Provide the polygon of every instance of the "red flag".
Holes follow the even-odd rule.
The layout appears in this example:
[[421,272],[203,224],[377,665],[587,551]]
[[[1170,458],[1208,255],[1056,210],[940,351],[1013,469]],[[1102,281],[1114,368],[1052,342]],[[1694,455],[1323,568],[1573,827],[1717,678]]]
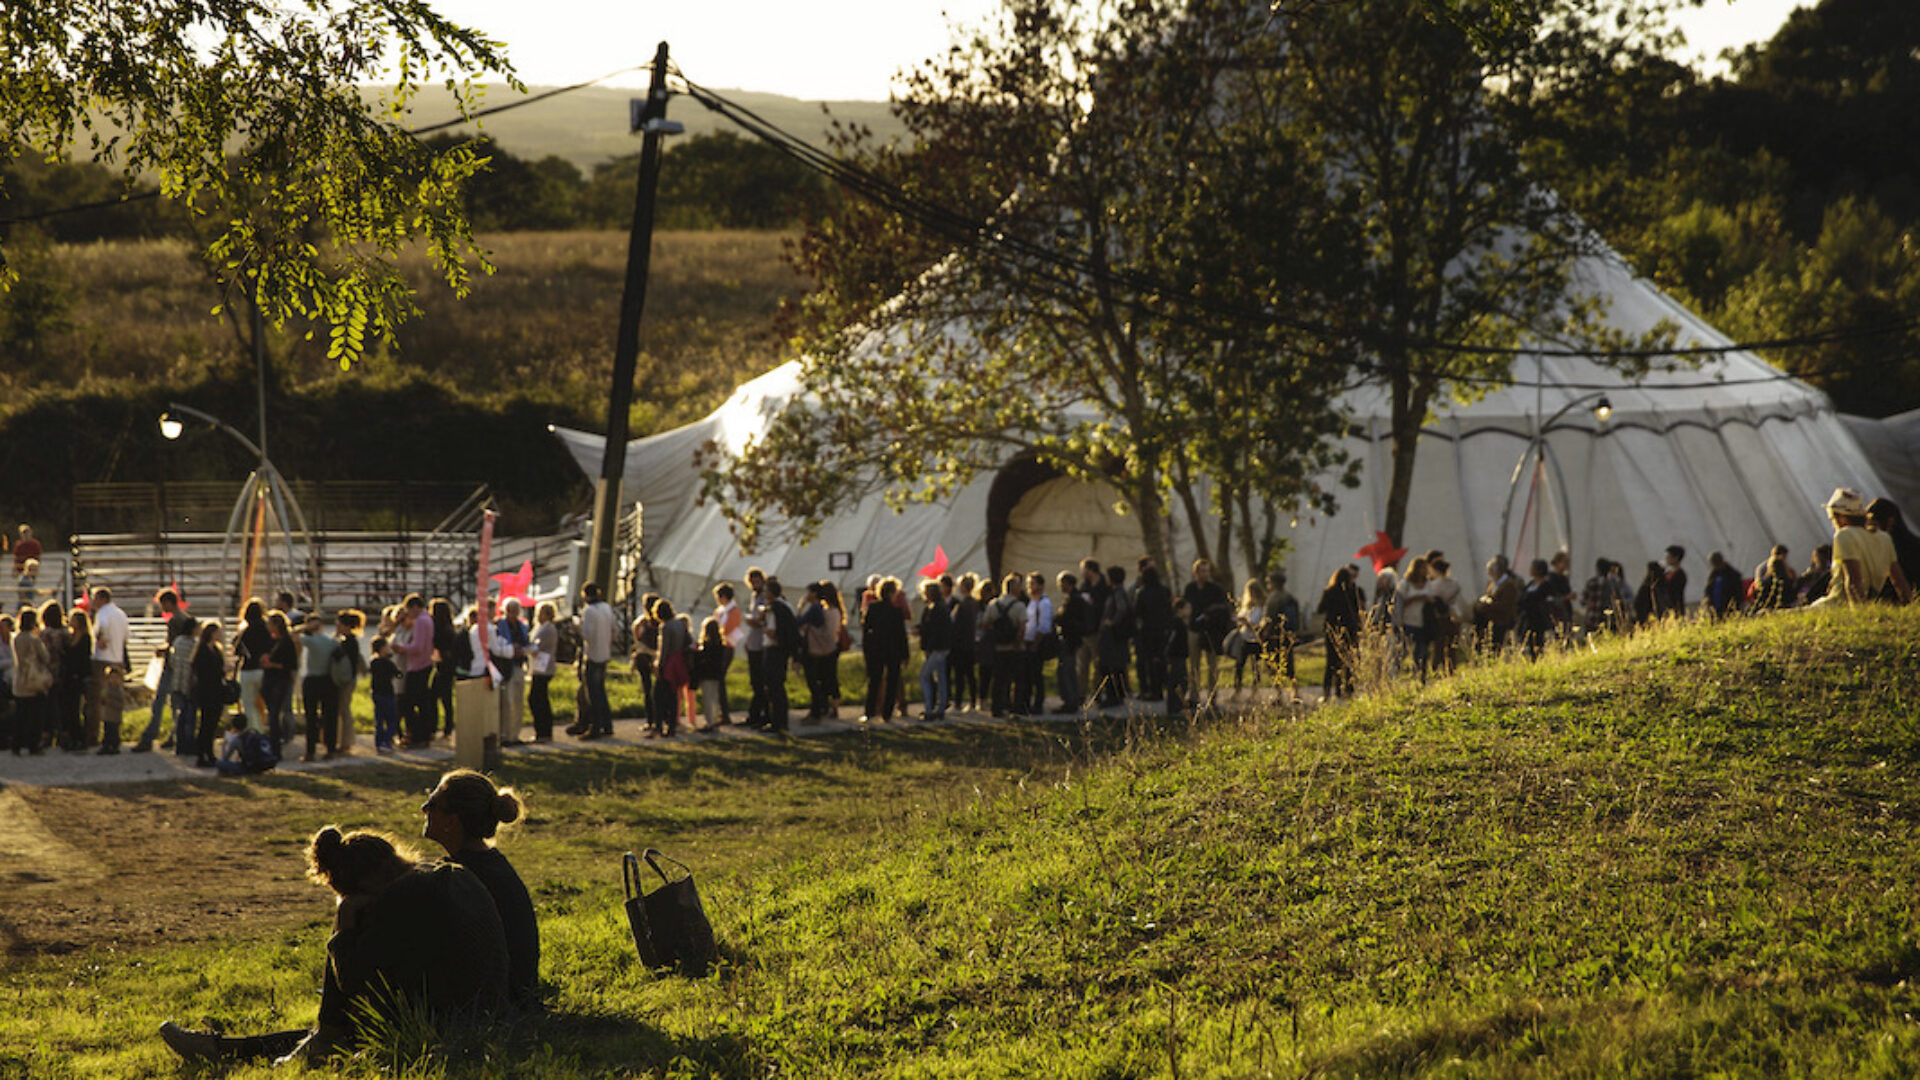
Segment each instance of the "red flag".
[[503,608],[508,599],[517,599],[524,608],[531,606],[530,594],[533,580],[533,570],[530,560],[526,560],[517,572],[495,574],[491,575],[491,580],[500,586],[499,601]]
[[177,576],[170,581],[170,586],[178,599],[178,606],[182,611],[186,611],[190,606],[179,586]]
[[942,545],[937,544],[934,559],[929,563],[919,569],[916,575],[920,578],[936,578],[947,570],[949,561]]
[[1376,530],[1374,542],[1358,550],[1355,554],[1355,558],[1371,558],[1376,575],[1387,567],[1395,564],[1407,555],[1408,549],[1394,547],[1388,533]]

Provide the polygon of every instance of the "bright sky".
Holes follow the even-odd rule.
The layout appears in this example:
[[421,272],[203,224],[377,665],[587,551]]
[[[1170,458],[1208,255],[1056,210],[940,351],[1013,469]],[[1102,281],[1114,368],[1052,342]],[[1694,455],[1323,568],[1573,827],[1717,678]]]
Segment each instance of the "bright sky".
[[[810,100],[885,100],[893,73],[943,51],[950,41],[949,20],[975,26],[998,6],[996,0],[683,0],[612,4],[601,0],[436,0],[434,7],[446,16],[505,42],[520,78],[530,85],[567,85],[647,62],[659,40],[668,41],[674,61],[695,81],[714,88],[773,92]],[[1709,0],[1678,18],[1695,52],[1710,59],[1722,49],[1768,38],[1797,3],[1793,0]],[[615,85],[644,85],[645,75],[615,80]]]

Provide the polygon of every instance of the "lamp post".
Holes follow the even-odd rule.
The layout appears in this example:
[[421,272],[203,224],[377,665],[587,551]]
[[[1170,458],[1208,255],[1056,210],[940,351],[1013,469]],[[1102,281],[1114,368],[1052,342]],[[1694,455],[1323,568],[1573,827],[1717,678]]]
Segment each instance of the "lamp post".
[[[193,419],[218,429],[238,441],[258,462],[244,483],[229,519],[222,543],[220,566],[226,567],[237,535],[252,512],[262,514],[261,529],[265,529],[264,514],[270,505],[279,525],[280,540],[288,567],[296,566],[293,529],[297,528],[311,558],[310,530],[290,486],[272,464],[263,447],[230,425],[206,412],[177,403],[170,403],[159,419],[160,432],[167,440],[178,440],[186,429],[181,417]],[[239,572],[236,576],[232,607],[237,610],[252,586],[244,558]]]
[[1512,505],[1522,477],[1531,462],[1545,461],[1552,468],[1554,480],[1561,492],[1562,534],[1570,539],[1572,530],[1570,507],[1565,496],[1567,489],[1558,461],[1545,437],[1558,421],[1570,412],[1591,402],[1596,421],[1604,426],[1610,418],[1613,408],[1605,391],[1595,391],[1570,400],[1548,417],[1545,422],[1537,424],[1513,471],[1501,519],[1501,537],[1499,551],[1502,555],[1512,557],[1509,548],[1509,530]]

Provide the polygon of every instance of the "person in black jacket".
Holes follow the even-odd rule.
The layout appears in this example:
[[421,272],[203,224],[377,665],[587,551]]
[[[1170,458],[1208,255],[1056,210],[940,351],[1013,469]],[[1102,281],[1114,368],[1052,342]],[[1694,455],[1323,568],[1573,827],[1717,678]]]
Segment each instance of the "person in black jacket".
[[225,680],[227,663],[222,647],[224,632],[218,621],[210,619],[201,626],[196,647],[191,659],[192,687],[191,698],[197,713],[196,745],[197,749],[196,766],[210,768],[217,766],[215,743],[220,734],[222,715],[227,704]]
[[1138,691],[1142,700],[1157,701],[1163,696],[1167,674],[1167,658],[1165,650],[1159,647],[1174,619],[1172,594],[1151,557],[1142,557],[1137,564],[1138,581],[1132,597],[1139,647],[1137,651]]
[[1323,699],[1349,695],[1355,690],[1352,666],[1358,646],[1364,603],[1350,568],[1342,566],[1334,572],[1319,601],[1318,612],[1322,617],[1326,656],[1325,671],[1323,677]]
[[1187,627],[1192,615],[1184,598],[1173,601],[1168,622],[1161,632],[1161,663],[1164,674],[1164,686],[1165,710],[1168,715],[1178,715],[1189,707],[1187,678],[1189,653],[1191,644]]
[[907,656],[908,644],[905,622],[894,599],[900,588],[900,581],[890,577],[881,582],[873,599],[866,604],[862,617],[862,648],[867,669],[868,688],[863,722],[883,722],[891,718],[893,702],[899,698],[903,667]]

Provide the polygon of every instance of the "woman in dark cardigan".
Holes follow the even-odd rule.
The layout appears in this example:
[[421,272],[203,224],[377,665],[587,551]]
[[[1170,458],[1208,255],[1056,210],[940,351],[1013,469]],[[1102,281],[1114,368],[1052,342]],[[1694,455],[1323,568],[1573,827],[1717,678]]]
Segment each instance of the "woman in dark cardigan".
[[509,861],[492,843],[499,827],[519,821],[525,814],[524,803],[512,788],[497,788],[487,776],[472,770],[460,769],[445,774],[421,808],[425,818],[423,836],[441,845],[449,859],[476,874],[492,896],[505,933],[509,959],[508,991],[515,1004],[530,1005],[537,1001],[540,942],[537,920],[528,890]]
[[908,650],[906,620],[894,599],[900,588],[900,583],[891,577],[881,583],[875,600],[867,605],[863,617],[862,647],[867,669],[868,686],[865,720],[882,721],[891,717],[894,702],[901,696],[902,673]]
[[186,1059],[237,1061],[264,1059],[319,1061],[352,1050],[361,1039],[360,1028],[369,1014],[397,1017],[417,1008],[438,1023],[485,1014],[502,1006],[507,998],[508,952],[497,909],[480,878],[454,863],[422,862],[383,834],[326,827],[315,835],[308,849],[309,877],[332,888],[338,896],[332,935],[329,939],[317,1021],[314,1028],[234,1039],[185,1030],[170,1022],[160,1027],[162,1041]]

